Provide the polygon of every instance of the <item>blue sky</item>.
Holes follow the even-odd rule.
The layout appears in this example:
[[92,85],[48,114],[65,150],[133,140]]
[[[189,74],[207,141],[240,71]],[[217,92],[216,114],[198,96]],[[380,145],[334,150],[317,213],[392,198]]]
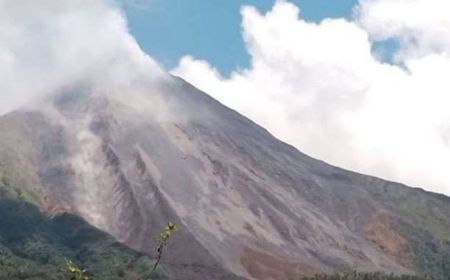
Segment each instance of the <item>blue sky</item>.
[[[227,76],[232,70],[247,67],[249,60],[242,38],[240,26],[241,22],[240,7],[244,5],[256,6],[261,11],[267,11],[273,6],[274,0],[154,0],[141,7],[130,5],[126,6],[126,11],[130,30],[142,48],[153,57],[157,59],[166,69],[170,69],[177,65],[179,58],[188,54],[200,59],[206,60],[216,67],[221,74]],[[352,10],[357,1],[353,0],[292,0],[291,2],[300,7],[302,17],[309,21],[317,22],[327,17],[351,17]]]

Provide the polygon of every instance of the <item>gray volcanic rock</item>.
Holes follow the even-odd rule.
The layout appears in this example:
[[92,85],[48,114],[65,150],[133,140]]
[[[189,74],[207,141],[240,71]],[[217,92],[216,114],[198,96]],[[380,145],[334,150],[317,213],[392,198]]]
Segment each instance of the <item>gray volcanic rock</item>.
[[172,78],[157,85],[140,84],[130,92],[103,92],[84,87],[74,87],[46,100],[46,109],[25,109],[0,117],[0,159],[0,176],[19,186],[24,197],[51,213],[64,211],[77,214],[93,225],[105,231],[133,249],[152,254],[157,245],[159,232],[170,219],[181,227],[170,244],[163,261],[175,275],[218,279],[232,275],[256,279],[294,279],[302,275],[355,270],[450,275],[450,267],[444,265],[446,256],[450,253],[450,198],[343,170],[306,156],[294,148],[277,140],[265,130],[239,114],[225,107],[180,79]]

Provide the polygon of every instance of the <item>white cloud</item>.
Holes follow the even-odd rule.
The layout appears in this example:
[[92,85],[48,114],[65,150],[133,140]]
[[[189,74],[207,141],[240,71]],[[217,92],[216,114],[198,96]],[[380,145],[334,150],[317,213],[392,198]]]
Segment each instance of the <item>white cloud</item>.
[[11,110],[36,97],[40,97],[46,93],[53,93],[62,87],[72,83],[81,82],[94,84],[99,87],[105,86],[112,87],[131,83],[138,75],[157,76],[162,73],[156,63],[141,51],[134,39],[128,32],[125,19],[114,2],[107,0],[0,0],[0,114]]
[[[450,194],[450,173],[447,169],[450,164],[450,93],[450,31],[449,18],[446,13],[450,8],[447,0],[362,0],[355,12],[354,19],[350,21],[343,19],[326,19],[318,24],[304,21],[299,15],[299,7],[284,1],[277,1],[271,11],[264,15],[251,7],[243,7],[241,11],[243,18],[242,28],[246,46],[252,60],[250,68],[233,72],[230,78],[224,78],[207,62],[188,56],[181,59],[179,65],[171,72],[184,78],[223,103],[237,110],[267,128],[279,138],[298,147],[302,151],[316,157],[347,168],[443,193]],[[371,51],[374,40],[392,39],[399,41],[399,49],[396,54],[398,65],[391,65],[379,61]]]
[[359,16],[358,20],[361,26],[368,31],[374,39],[379,40],[394,38],[400,42],[402,49],[398,56],[399,60],[420,56],[427,55],[431,52],[440,53],[450,51],[450,38],[449,34],[450,26],[450,18],[448,12],[450,9],[450,3],[446,0],[433,0],[429,1],[419,0],[394,0],[390,1],[384,0],[364,0],[356,10]]

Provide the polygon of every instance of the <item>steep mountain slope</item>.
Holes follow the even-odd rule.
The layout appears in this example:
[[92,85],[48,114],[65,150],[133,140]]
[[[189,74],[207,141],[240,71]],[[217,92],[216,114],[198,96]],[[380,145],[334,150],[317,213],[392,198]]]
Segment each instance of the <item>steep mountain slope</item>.
[[301,275],[353,270],[404,273],[428,273],[441,276],[450,276],[448,257],[450,253],[450,198],[343,170],[311,158],[274,138],[267,131],[235,112],[228,109],[183,81],[174,78],[157,85],[141,84],[126,92],[106,92],[85,87],[72,87],[48,99],[39,108],[16,111],[0,118],[0,178],[17,189],[8,188],[7,192],[20,192],[22,197],[50,213],[67,212],[79,215],[91,224],[107,232],[123,243],[142,252],[153,253],[159,231],[169,219],[175,221],[180,227],[163,262],[176,275],[206,278],[220,278],[235,275],[256,279],[294,279]]

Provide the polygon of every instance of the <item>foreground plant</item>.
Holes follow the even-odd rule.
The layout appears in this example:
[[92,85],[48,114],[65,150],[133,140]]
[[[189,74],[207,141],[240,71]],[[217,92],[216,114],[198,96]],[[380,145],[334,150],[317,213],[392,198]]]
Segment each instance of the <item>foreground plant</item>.
[[89,280],[88,276],[86,274],[86,269],[81,269],[77,266],[70,260],[66,259],[66,265],[68,270],[72,275],[71,279],[69,280]]
[[157,257],[155,265],[153,267],[152,271],[153,273],[156,269],[162,257],[163,251],[173,233],[177,230],[177,228],[175,224],[171,222],[170,221],[160,234],[160,241],[159,245],[157,249]]

